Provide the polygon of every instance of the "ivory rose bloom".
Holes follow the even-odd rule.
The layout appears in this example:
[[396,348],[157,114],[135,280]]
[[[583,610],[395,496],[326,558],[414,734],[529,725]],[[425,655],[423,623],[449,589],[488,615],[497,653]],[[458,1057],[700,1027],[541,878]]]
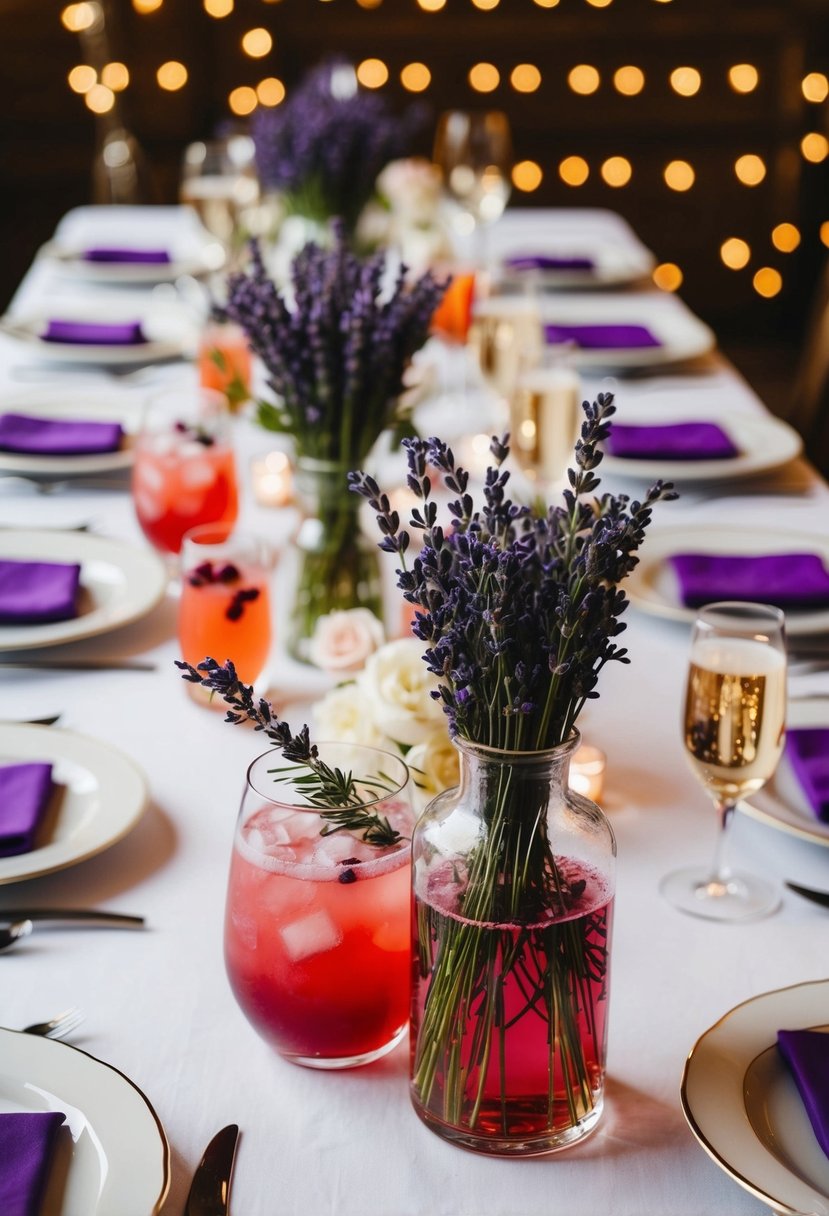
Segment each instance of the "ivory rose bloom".
[[372,612],[363,607],[329,613],[319,618],[310,642],[309,657],[316,666],[333,674],[345,674],[359,671],[369,656],[384,643],[384,633],[382,624]]
[[388,740],[374,722],[371,703],[362,688],[353,682],[338,687],[328,692],[313,708],[318,737],[322,740],[388,748]]
[[406,757],[407,762],[412,770],[415,784],[425,797],[426,801],[449,788],[459,784],[459,753],[449,738],[448,729],[433,731],[425,741],[411,748]]
[[414,637],[392,641],[370,656],[358,680],[361,689],[369,700],[374,721],[390,739],[405,746],[421,743],[446,722],[441,703],[430,696],[431,691],[437,688],[435,677],[429,673],[423,660],[424,644]]

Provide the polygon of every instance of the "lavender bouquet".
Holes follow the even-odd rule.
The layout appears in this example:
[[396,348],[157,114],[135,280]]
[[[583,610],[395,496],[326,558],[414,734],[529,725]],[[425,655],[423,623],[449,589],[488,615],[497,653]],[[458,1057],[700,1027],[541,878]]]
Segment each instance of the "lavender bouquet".
[[362,209],[374,192],[376,178],[385,165],[408,152],[411,138],[422,118],[414,106],[401,119],[393,115],[382,96],[359,88],[354,69],[342,60],[327,61],[308,74],[299,87],[281,107],[256,111],[252,124],[257,166],[263,187],[279,190],[288,211],[320,222],[339,215],[352,232]]
[[[566,768],[575,740],[574,726],[606,663],[629,661],[618,641],[627,600],[618,585],[633,568],[656,502],[675,497],[670,486],[657,483],[640,503],[623,496],[591,496],[599,483],[595,475],[614,409],[609,393],[588,404],[563,503],[543,510],[515,504],[506,495],[508,440],[493,439],[482,510],[475,509],[466,474],[440,440],[407,439],[410,487],[423,504],[411,513],[411,526],[423,532],[424,546],[407,569],[408,532],[375,481],[364,473],[351,474],[351,485],[376,511],[384,549],[399,556],[398,587],[418,611],[413,631],[428,644],[425,658],[462,758],[461,792],[438,797],[419,823],[413,850],[418,948],[414,976],[412,1094],[418,1114],[439,1133],[471,1147],[504,1153],[548,1151],[585,1135],[600,1110],[604,1060],[611,886],[588,859],[604,852],[612,865],[612,833],[597,808],[566,791]],[[444,528],[432,497],[432,468],[455,496]],[[561,804],[552,805],[556,780]]]
[[382,616],[377,553],[363,543],[357,517],[357,502],[347,489],[347,471],[363,463],[382,432],[410,429],[410,422],[400,404],[404,373],[414,353],[426,342],[432,315],[446,287],[428,273],[410,283],[403,266],[390,290],[384,294],[385,259],[382,253],[363,260],[348,250],[343,224],[335,220],[332,250],[309,242],[293,261],[290,288],[282,295],[267,274],[257,246],[253,244],[250,271],[230,276],[225,313],[244,329],[250,345],[265,366],[275,401],[259,403],[259,422],[267,428],[292,435],[297,455],[297,487],[309,518],[297,538],[302,560],[289,646],[296,657],[307,659],[309,640],[320,615],[361,605]]

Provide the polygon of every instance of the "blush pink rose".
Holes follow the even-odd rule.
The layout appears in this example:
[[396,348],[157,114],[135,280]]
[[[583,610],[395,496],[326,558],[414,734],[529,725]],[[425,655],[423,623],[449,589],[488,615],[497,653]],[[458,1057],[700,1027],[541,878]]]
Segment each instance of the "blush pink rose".
[[326,672],[339,675],[359,671],[367,660],[384,642],[384,633],[382,624],[372,612],[364,607],[330,613],[319,618],[310,642],[309,655],[311,662]]

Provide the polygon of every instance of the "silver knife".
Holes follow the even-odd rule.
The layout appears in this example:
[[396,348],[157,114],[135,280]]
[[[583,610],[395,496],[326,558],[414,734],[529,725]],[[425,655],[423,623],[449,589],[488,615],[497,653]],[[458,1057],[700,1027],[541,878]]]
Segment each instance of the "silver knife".
[[209,1143],[194,1174],[185,1209],[185,1216],[228,1216],[232,1170],[239,1133],[238,1125],[232,1123],[218,1132]]
[[145,922],[143,917],[100,910],[61,908],[10,909],[0,906],[0,921],[9,922],[28,920],[35,922],[74,923],[82,925],[121,928],[142,928]]
[[153,662],[133,660],[114,660],[92,659],[83,660],[51,659],[31,659],[11,660],[1,659],[0,668],[17,669],[83,671],[105,670],[110,671],[157,671],[157,665]]
[[799,885],[789,881],[785,881],[785,886],[789,889],[803,898],[816,903],[822,906],[829,907],[829,891],[816,890]]

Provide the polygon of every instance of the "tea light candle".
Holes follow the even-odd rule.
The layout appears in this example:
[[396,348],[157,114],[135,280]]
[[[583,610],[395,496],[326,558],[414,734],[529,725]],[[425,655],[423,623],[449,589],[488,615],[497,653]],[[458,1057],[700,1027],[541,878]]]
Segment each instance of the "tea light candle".
[[583,744],[576,751],[571,762],[569,783],[572,790],[589,798],[595,802],[600,803],[603,795],[606,765],[607,759],[605,753],[595,746]]
[[253,492],[256,502],[260,505],[274,507],[284,507],[293,501],[293,478],[289,457],[284,451],[274,450],[261,457],[254,459],[252,465]]

